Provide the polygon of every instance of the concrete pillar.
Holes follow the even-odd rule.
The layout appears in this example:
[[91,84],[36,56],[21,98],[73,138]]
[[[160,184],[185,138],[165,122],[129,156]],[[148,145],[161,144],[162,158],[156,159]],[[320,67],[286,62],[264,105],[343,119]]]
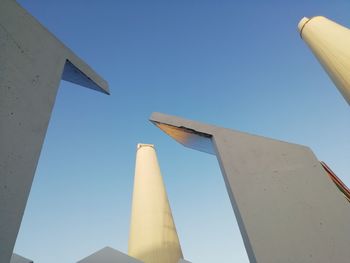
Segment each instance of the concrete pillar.
[[341,263],[347,262],[350,257],[350,207],[348,202],[329,177],[311,150],[304,146],[280,141],[192,121],[159,113],[153,113],[150,120],[167,134],[185,146],[198,150],[216,155],[219,163],[234,212],[240,229],[250,262],[255,263],[305,262],[312,263],[326,262]]
[[0,7],[0,139],[0,263],[9,263],[22,218],[37,164],[61,78],[65,80],[108,94],[108,86],[106,82],[26,11],[15,0],[0,0]]
[[298,27],[300,35],[309,47],[335,84],[338,89],[349,104],[350,104],[350,30],[347,28],[321,16],[317,16],[310,19],[305,17],[299,22]]
[[181,249],[172,214],[157,159],[156,153],[153,145],[147,144],[139,144],[137,148],[132,207],[128,254],[146,263],[178,263],[179,259],[183,259]]

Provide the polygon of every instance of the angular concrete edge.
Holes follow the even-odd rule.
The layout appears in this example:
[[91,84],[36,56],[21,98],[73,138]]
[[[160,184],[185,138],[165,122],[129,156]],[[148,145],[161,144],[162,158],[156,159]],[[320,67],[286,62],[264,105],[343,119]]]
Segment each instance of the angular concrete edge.
[[125,254],[117,250],[110,247],[106,247],[102,249],[85,258],[78,261],[77,263],[142,263],[142,261],[140,261]]
[[198,122],[194,122],[174,116],[167,115],[157,112],[153,112],[150,118],[150,121],[171,137],[183,145],[190,148],[215,155],[215,151],[213,147],[211,142],[212,132],[209,127],[205,125]]
[[13,254],[11,258],[11,259],[10,263],[33,263],[33,261],[25,258],[19,255],[15,254]]
[[[26,26],[32,26],[38,28],[52,38],[61,48],[65,54],[67,64],[64,69],[62,76],[62,79],[73,83],[82,86],[102,92],[106,94],[110,94],[108,82],[105,80],[97,73],[85,62],[70,49],[66,46],[33,16],[17,3],[16,3],[17,7],[15,7],[17,12],[19,6],[21,9],[21,16],[26,16],[30,18],[25,21],[31,23]],[[5,5],[6,1],[11,2],[16,2],[11,0],[3,0],[4,2],[1,6]],[[10,10],[14,12],[14,9]]]
[[191,262],[184,259],[181,259],[177,262],[180,263],[191,263]]
[[350,209],[347,201],[332,182],[316,157],[308,147],[301,145],[289,143],[201,123],[159,113],[152,113],[150,121],[170,136],[185,146],[205,152],[214,153],[217,157],[235,215],[239,226],[249,259],[251,263],[260,262],[343,262],[345,258],[350,258],[350,251],[347,246],[350,242]]
[[[149,120],[164,132],[184,146],[190,148],[200,151],[215,155],[217,154],[215,147],[212,141],[213,135],[222,133],[222,132],[226,131],[232,132],[238,135],[245,135],[254,137],[261,138],[272,141],[276,141],[287,144],[296,146],[297,144],[277,140],[262,136],[254,135],[247,133],[234,130],[206,124],[171,115],[169,115],[157,112],[153,112],[150,117]],[[307,146],[299,145],[297,146],[304,147],[309,150]]]
[[69,56],[67,56],[67,60],[62,74],[62,79],[73,83],[82,86],[98,91],[102,92],[108,95],[110,94],[107,82],[103,79],[84,62],[79,58],[71,52]]

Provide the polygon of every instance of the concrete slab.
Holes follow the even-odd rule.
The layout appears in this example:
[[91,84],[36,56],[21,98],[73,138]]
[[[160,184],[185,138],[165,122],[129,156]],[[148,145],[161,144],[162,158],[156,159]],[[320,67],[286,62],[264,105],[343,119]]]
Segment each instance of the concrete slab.
[[106,247],[102,249],[83,259],[77,262],[78,263],[142,263],[142,262],[127,255],[119,251],[109,247]]
[[0,241],[0,263],[9,263],[22,218],[37,164],[61,78],[83,86],[103,92],[108,94],[108,84],[85,63],[46,29],[14,0],[0,0],[0,7],[0,128]]
[[184,146],[216,155],[222,172],[231,203],[235,213],[247,252],[251,263],[307,262],[311,263],[324,262],[346,262],[350,255],[350,208],[349,204],[330,179],[312,151],[307,147],[240,132],[184,119],[159,113],[153,113],[150,119],[155,125]]

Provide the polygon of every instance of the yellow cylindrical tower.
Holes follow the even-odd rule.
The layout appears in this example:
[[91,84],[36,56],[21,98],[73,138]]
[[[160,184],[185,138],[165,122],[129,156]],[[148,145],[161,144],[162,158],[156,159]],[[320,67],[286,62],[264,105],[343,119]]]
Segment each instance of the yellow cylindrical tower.
[[129,255],[146,263],[178,263],[179,259],[183,258],[181,249],[170,207],[160,170],[154,146],[149,144],[138,144],[137,148],[133,195],[128,253]]
[[346,100],[350,105],[350,31],[349,29],[321,16],[317,16],[310,19],[305,17],[299,22],[298,27],[302,38],[308,45],[314,54],[342,94]]

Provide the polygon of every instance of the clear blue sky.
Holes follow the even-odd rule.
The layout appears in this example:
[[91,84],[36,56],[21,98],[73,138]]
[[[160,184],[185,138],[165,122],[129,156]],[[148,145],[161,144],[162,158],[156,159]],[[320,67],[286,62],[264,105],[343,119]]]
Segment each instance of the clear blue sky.
[[238,130],[310,146],[320,160],[324,160],[346,184],[350,186],[350,108],[299,36],[296,23],[304,16],[324,15],[350,28],[350,2],[329,0],[289,1],[196,1],[192,0],[162,1],[121,0],[117,1],[17,0],[63,42],[88,63],[108,81],[112,95],[108,96],[62,81],[57,98],[15,250],[38,263],[67,263],[74,262],[107,245],[126,252],[127,248],[136,144],[140,142],[155,144],[183,250],[184,256],[193,263],[234,262],[246,263],[248,260],[215,156],[184,148],[151,124],[148,119],[151,112],[158,111]]

